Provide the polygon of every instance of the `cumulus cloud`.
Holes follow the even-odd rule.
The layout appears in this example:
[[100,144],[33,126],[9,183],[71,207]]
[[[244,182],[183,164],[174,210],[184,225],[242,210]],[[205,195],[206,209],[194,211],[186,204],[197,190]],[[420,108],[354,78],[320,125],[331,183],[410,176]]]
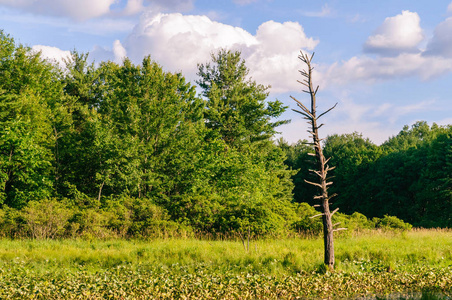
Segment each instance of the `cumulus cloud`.
[[64,60],[69,58],[71,55],[70,51],[68,51],[62,50],[56,47],[47,46],[41,45],[36,45],[31,48],[35,52],[41,52],[42,57],[52,62],[57,62],[60,66],[64,68],[65,64]]
[[246,47],[251,45],[257,43],[254,37],[243,29],[234,27],[211,21],[207,16],[184,16],[180,14],[153,14],[149,12],[141,16],[141,20],[128,37],[124,44],[129,56],[133,61],[138,62],[145,56],[150,54],[153,59],[157,61],[168,69],[174,71],[183,71],[187,74],[195,75],[197,63],[204,62],[209,59],[210,53],[216,49],[236,47],[237,48],[241,45]]
[[2,5],[22,10],[28,12],[36,14],[58,16],[65,16],[79,20],[84,20],[101,16],[110,12],[110,7],[117,0],[98,0],[94,1],[90,0],[80,0],[76,1],[70,0],[61,0],[57,1],[51,0],[0,0],[0,5]]
[[422,80],[428,80],[452,71],[452,35],[452,17],[447,19],[436,27],[434,35],[427,45],[427,50],[423,51],[417,48],[418,44],[423,40],[423,35],[418,14],[404,10],[401,14],[394,17],[386,18],[382,25],[377,29],[376,33],[368,38],[364,46],[365,51],[381,54],[377,57],[363,56],[355,56],[345,61],[335,63],[331,65],[324,65],[319,67],[321,84],[326,85],[337,85],[352,84],[358,81],[370,84],[381,81],[411,77],[416,77]]
[[319,41],[307,37],[300,24],[293,22],[277,23],[279,22],[270,21],[260,25],[255,36],[259,43],[248,48],[244,51],[245,57],[251,70],[251,74],[258,82],[272,85],[272,91],[276,93],[297,90],[301,88],[294,78],[298,75],[299,64],[297,58],[301,49],[308,50],[313,50]]
[[105,47],[95,46],[92,51],[89,52],[89,61],[92,62],[99,63],[103,61],[115,61],[115,56],[113,50]]
[[138,62],[145,56],[150,54],[152,58],[171,71],[182,71],[191,80],[196,79],[197,64],[206,62],[210,60],[210,54],[223,48],[241,51],[253,78],[260,83],[273,85],[273,92],[283,92],[297,86],[293,76],[297,74],[296,59],[300,49],[312,50],[319,42],[306,36],[301,25],[294,22],[281,23],[270,21],[262,24],[254,35],[241,28],[228,25],[213,21],[205,16],[184,15],[176,13],[172,14],[155,14],[148,12],[142,15],[139,23],[125,41],[123,45],[128,55],[134,62]]
[[127,54],[127,52],[125,48],[124,48],[119,40],[115,40],[113,44],[113,50],[114,58],[115,62],[120,63],[126,58]]
[[125,8],[123,12],[126,15],[131,15],[136,14],[144,10],[145,8],[143,4],[143,0],[128,0],[128,1]]
[[448,17],[445,21],[441,23],[435,28],[433,38],[428,42],[427,48],[426,55],[437,55],[452,58],[452,34],[451,36],[452,28],[452,17]]
[[365,43],[364,48],[367,52],[379,53],[384,54],[407,52],[417,52],[417,45],[423,40],[424,36],[420,24],[420,17],[416,12],[404,11],[402,13],[396,16],[386,18],[382,25],[376,30],[374,35],[370,36]]

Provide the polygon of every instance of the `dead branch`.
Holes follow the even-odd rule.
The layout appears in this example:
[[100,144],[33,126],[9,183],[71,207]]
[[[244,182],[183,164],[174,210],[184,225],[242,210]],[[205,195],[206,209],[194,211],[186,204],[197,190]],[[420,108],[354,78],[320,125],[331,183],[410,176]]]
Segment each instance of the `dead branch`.
[[329,112],[336,107],[338,103],[337,102],[334,106],[329,109],[318,116],[317,119],[318,119],[324,115]]
[[309,217],[311,219],[321,216],[325,215],[322,213],[320,214],[319,214]]

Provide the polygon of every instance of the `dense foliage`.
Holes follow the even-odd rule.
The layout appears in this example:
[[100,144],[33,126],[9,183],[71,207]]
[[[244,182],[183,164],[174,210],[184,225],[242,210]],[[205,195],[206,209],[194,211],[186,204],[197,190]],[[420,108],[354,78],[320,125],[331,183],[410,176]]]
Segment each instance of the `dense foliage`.
[[[273,142],[277,127],[289,121],[279,119],[286,109],[281,102],[268,100],[269,89],[249,79],[247,66],[238,52],[224,50],[212,55],[211,61],[198,66],[200,95],[196,95],[195,86],[185,80],[182,74],[166,72],[148,56],[137,66],[127,59],[121,64],[106,61],[96,65],[87,63],[87,54],[73,52],[62,69],[25,46],[17,45],[12,37],[0,31],[0,222],[3,237],[27,236],[37,238],[48,238],[72,236],[99,237],[121,236],[127,237],[204,234],[218,236],[255,236],[276,235],[299,232],[318,234],[319,220],[309,218],[317,212],[311,207],[314,189],[305,182],[312,167],[308,154],[311,150],[301,142],[291,145],[283,141]],[[434,227],[450,227],[452,223],[452,162],[451,127],[431,126],[420,121],[378,147],[358,134],[329,136],[325,143],[325,152],[337,167],[334,188],[339,195],[334,205],[349,215],[337,214],[336,218],[350,228],[411,228],[407,224],[390,215],[394,215],[417,226]]]
[[[114,214],[123,228],[114,230],[132,235],[141,234],[140,222],[172,222],[174,226],[214,234],[264,235],[270,232],[281,232],[297,219],[292,202],[292,173],[285,164],[283,151],[272,142],[276,127],[286,121],[273,121],[287,109],[278,101],[267,101],[267,88],[248,79],[248,70],[238,52],[222,51],[212,57],[212,62],[199,66],[200,86],[203,90],[202,96],[197,96],[194,86],[186,82],[181,73],[167,73],[147,56],[139,66],[127,59],[121,64],[103,62],[96,66],[87,62],[87,55],[75,52],[67,59],[65,68],[61,70],[24,46],[17,46],[11,37],[1,32],[0,83],[0,199],[4,213],[16,208],[23,221],[13,217],[7,219],[24,225],[33,237],[61,235],[65,223],[79,224],[76,230],[80,234],[100,210]],[[34,223],[45,224],[32,220],[40,215],[33,215],[39,209],[57,209],[63,225],[45,232],[37,232]],[[156,216],[147,209],[161,211]],[[14,230],[23,232],[19,225]],[[72,212],[67,214],[59,210]]]
[[[332,206],[340,208],[342,212],[350,214],[357,211],[369,217],[382,217],[386,215],[394,215],[416,226],[429,227],[452,227],[452,126],[439,126],[434,123],[431,127],[425,122],[418,122],[410,127],[405,126],[400,133],[379,146],[364,138],[358,133],[328,136],[324,145],[325,156],[331,157],[331,164],[337,167],[334,173],[334,184],[330,190],[339,194]],[[301,171],[293,177],[296,186],[295,191],[295,201],[312,203],[312,192],[307,184],[302,181],[309,176],[305,161],[308,160],[308,148],[300,142],[293,146],[280,141],[280,146],[288,155],[287,164]]]

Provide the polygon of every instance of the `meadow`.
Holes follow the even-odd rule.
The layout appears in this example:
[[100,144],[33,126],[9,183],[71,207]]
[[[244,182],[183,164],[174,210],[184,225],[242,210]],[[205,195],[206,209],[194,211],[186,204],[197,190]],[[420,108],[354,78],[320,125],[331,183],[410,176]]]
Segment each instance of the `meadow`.
[[336,270],[328,273],[323,266],[323,241],[316,237],[305,238],[266,239],[251,241],[249,251],[245,251],[241,241],[184,238],[172,239],[130,240],[120,239],[100,240],[66,239],[58,240],[0,239],[0,299],[234,299],[331,299],[342,298],[383,299],[449,299],[452,295],[452,231],[430,229],[399,232],[375,230],[338,236],[336,240]]

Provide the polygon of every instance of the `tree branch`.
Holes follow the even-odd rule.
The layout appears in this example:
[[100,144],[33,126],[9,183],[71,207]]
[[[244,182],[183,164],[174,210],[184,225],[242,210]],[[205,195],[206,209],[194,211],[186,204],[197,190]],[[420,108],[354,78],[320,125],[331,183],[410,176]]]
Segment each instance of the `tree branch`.
[[327,198],[328,201],[334,197],[335,197],[339,194],[335,193],[331,195]]
[[338,103],[335,104],[335,105],[323,113],[318,116],[317,119],[318,119],[330,111],[336,107]]
[[320,214],[319,214],[309,217],[311,219],[321,216],[325,215],[322,213]]
[[320,188],[322,188],[322,185],[318,184],[319,183],[309,182],[311,181],[304,180],[306,183],[316,186]]
[[295,109],[291,109],[294,111],[298,113],[303,115],[304,116],[309,120],[310,118],[308,115],[303,112],[300,111]]

